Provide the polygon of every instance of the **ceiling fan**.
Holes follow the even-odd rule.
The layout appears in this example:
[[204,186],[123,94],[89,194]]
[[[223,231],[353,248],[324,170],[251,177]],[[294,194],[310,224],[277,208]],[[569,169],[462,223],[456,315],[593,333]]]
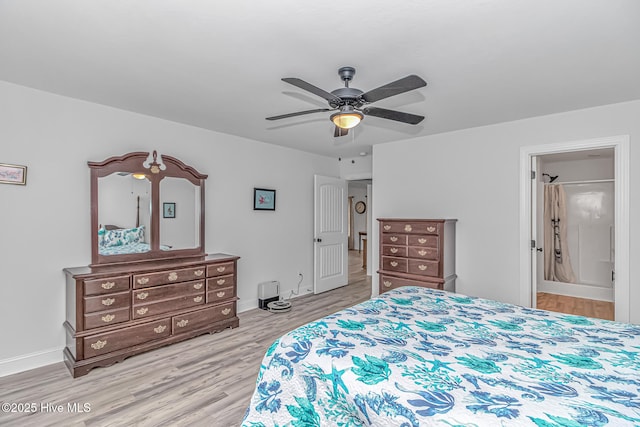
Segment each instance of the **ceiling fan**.
[[343,67],[338,70],[339,75],[344,82],[345,87],[328,92],[298,78],[282,78],[283,81],[305,90],[323,98],[328,101],[330,108],[313,109],[275,116],[267,117],[266,120],[275,120],[324,111],[337,111],[330,116],[330,120],[335,124],[334,138],[347,135],[349,130],[358,125],[365,115],[387,119],[415,125],[421,122],[425,118],[423,116],[382,108],[365,106],[373,102],[426,86],[426,82],[421,78],[415,75],[410,75],[367,92],[354,88],[348,87],[355,74],[355,67]]

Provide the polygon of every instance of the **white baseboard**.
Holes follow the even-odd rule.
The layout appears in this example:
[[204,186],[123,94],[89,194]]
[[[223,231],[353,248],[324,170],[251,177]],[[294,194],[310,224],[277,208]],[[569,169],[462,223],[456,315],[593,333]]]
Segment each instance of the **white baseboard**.
[[614,302],[614,288],[609,288],[580,284],[576,284],[541,280],[537,286],[536,291],[562,295],[573,297],[604,301],[610,302]]
[[2,360],[0,360],[0,377],[22,372],[63,361],[63,349],[59,348],[56,348],[28,354]]

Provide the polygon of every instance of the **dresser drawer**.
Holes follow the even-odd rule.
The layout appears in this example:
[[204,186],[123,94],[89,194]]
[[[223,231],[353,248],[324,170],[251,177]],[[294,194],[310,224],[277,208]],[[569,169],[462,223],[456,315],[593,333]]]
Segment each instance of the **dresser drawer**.
[[168,318],[146,324],[123,329],[109,333],[96,335],[84,338],[83,343],[84,353],[84,357],[88,358],[111,352],[169,336],[171,332],[171,328],[170,319]]
[[381,224],[381,228],[384,233],[398,233],[421,234],[439,234],[440,224],[435,222],[397,221],[392,222],[390,221],[383,221]]
[[417,246],[437,248],[438,246],[438,236],[432,235],[408,235],[408,246]]
[[121,276],[90,280],[84,281],[84,295],[97,295],[116,292],[125,291],[129,289],[130,285],[129,281],[131,277],[127,276]]
[[425,247],[408,247],[408,258],[415,258],[435,260],[439,260],[439,250],[435,248]]
[[437,289],[443,289],[443,285],[440,283],[425,281],[417,281],[413,280],[382,275],[380,278],[380,292],[404,286],[416,286]]
[[137,274],[133,276],[133,287],[136,289],[166,284],[182,282],[191,280],[204,279],[205,275],[205,267],[202,266],[188,268],[171,270],[142,274]]
[[382,256],[382,269],[388,271],[407,272],[408,263],[407,259],[392,257]]
[[136,290],[133,291],[133,303],[136,304],[154,302],[167,299],[171,299],[186,296],[192,294],[202,294],[205,290],[205,281],[202,280],[188,282],[171,285],[166,285]]
[[235,287],[229,287],[227,288],[223,288],[212,290],[207,293],[207,303],[215,303],[231,298],[235,296]]
[[383,244],[402,245],[406,245],[407,243],[407,235],[401,234],[391,234],[383,233],[381,237],[381,243]]
[[84,315],[84,329],[91,329],[128,321],[129,319],[129,307],[118,309],[105,311]]
[[178,334],[206,327],[218,321],[224,320],[235,316],[235,302],[227,304],[205,309],[199,311],[172,317],[172,327],[173,334]]
[[439,276],[439,264],[437,261],[421,260],[416,260],[410,259],[408,263],[408,272],[411,274],[430,276],[436,277]]
[[227,262],[225,263],[213,264],[207,266],[207,277],[211,277],[224,275],[228,275],[234,273],[234,262]]
[[130,307],[131,299],[131,294],[128,292],[113,293],[99,296],[87,297],[84,298],[84,313],[90,313],[100,311],[117,309]]
[[173,311],[205,304],[205,297],[204,293],[200,293],[178,298],[156,302],[136,305],[134,302],[133,313],[133,318],[138,319],[148,317]]
[[233,286],[235,284],[235,280],[233,275],[229,275],[227,276],[221,276],[207,279],[207,288],[209,291],[220,288],[225,287]]
[[391,245],[383,245],[382,248],[382,255],[401,257],[406,257],[407,255],[407,247],[405,246]]

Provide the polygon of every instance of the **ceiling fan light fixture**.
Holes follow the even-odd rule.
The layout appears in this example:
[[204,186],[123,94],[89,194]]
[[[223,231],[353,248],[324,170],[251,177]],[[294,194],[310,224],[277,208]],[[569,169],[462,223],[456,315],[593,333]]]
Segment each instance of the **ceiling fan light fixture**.
[[338,127],[344,129],[349,129],[353,128],[358,125],[364,116],[360,113],[351,109],[335,113],[330,117],[331,121]]

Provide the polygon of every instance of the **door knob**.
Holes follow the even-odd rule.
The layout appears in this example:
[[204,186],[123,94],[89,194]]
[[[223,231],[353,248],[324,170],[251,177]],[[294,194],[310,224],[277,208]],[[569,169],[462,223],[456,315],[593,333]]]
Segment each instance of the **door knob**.
[[316,238],[315,237],[314,242],[322,242],[322,239],[320,238]]
[[543,252],[543,248],[537,248],[536,250],[539,252]]

